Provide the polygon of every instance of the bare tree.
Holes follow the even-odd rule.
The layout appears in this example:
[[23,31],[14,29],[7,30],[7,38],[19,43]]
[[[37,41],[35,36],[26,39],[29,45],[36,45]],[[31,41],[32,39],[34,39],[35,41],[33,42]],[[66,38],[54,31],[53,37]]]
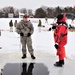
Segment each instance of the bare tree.
[[37,8],[39,9],[36,9],[35,13],[35,17],[38,18],[45,18],[46,16],[46,12],[41,8]]
[[32,10],[33,9],[28,9],[28,15],[31,16],[33,15]]
[[21,10],[20,8],[20,12],[24,14],[27,14],[27,9],[26,8],[22,8]]
[[19,10],[18,9],[14,9],[14,17],[19,17]]

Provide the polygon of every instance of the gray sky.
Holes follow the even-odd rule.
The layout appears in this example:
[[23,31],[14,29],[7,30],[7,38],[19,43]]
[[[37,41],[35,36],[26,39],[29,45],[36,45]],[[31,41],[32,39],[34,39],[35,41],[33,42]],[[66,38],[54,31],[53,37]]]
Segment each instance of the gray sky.
[[75,0],[0,0],[0,8],[2,8],[8,6],[12,6],[16,8],[20,8],[18,9],[22,8],[33,9],[34,10],[42,6],[54,7],[59,6],[65,7],[68,6],[75,6]]

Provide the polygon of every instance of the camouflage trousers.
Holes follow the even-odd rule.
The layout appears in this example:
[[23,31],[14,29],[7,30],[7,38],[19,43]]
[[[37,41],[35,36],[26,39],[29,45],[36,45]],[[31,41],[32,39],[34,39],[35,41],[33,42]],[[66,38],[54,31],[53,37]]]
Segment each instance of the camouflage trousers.
[[32,56],[33,52],[32,41],[31,37],[24,37],[26,36],[22,37],[21,37],[20,41],[21,39],[22,49],[22,54],[26,54],[27,52],[27,48],[29,52]]
[[10,27],[10,32],[13,32],[13,27]]

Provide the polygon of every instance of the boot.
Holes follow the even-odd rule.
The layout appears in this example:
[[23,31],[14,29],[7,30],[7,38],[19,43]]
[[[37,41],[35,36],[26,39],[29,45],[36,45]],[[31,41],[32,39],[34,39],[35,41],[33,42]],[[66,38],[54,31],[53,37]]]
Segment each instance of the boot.
[[22,59],[26,58],[26,54],[23,54]]
[[32,60],[33,59],[36,59],[34,55],[31,55]]
[[66,64],[64,62],[64,60],[61,60],[62,65]]
[[58,67],[62,67],[62,64],[58,63],[55,63],[54,66]]
[[55,63],[54,66],[58,67],[62,67],[63,65],[61,59],[60,61]]
[[57,63],[61,62],[63,66],[64,64],[64,60],[61,60],[56,62]]

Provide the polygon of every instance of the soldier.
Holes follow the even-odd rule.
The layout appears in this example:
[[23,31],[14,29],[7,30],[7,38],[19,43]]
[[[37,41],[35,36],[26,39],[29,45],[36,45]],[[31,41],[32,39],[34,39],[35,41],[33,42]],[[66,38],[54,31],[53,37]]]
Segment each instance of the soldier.
[[13,32],[13,23],[11,19],[9,23],[10,31],[11,32]]
[[35,57],[33,53],[32,41],[31,36],[33,34],[34,30],[32,23],[29,21],[27,15],[24,15],[23,17],[23,21],[22,19],[18,24],[17,22],[16,29],[17,33],[20,34],[21,41],[22,45],[22,52],[23,54],[22,59],[26,58],[26,45],[27,45],[29,53],[30,53],[32,59],[35,59]]
[[15,20],[14,24],[14,28],[15,26],[16,28],[17,20]]
[[41,20],[39,20],[38,27],[39,32],[41,32],[42,23]]
[[15,31],[16,31],[17,20],[16,19],[14,23]]
[[49,24],[48,23],[48,19],[49,18],[45,17],[45,23]]

